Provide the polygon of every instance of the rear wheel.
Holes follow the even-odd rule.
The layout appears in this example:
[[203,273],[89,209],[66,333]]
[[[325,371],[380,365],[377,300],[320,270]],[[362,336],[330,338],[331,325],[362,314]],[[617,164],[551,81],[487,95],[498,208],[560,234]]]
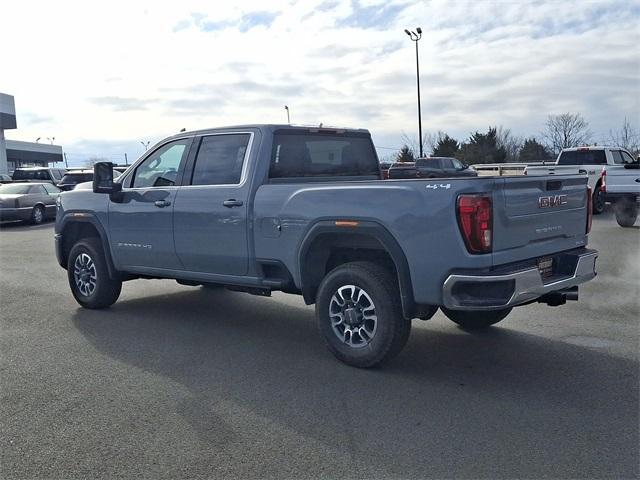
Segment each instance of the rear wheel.
[[44,219],[45,215],[44,207],[40,205],[35,205],[32,211],[30,222],[33,224],[37,225],[42,223]]
[[67,267],[68,278],[71,290],[75,299],[81,306],[91,309],[99,309],[107,307],[115,303],[121,292],[122,281],[110,279],[106,262],[100,241],[95,238],[85,238],[75,244],[69,253]]
[[614,209],[617,223],[622,227],[628,228],[633,226],[637,220],[638,214],[638,203],[632,200],[628,199],[622,199],[615,204]]
[[340,360],[355,367],[372,367],[389,361],[399,353],[409,337],[412,321],[403,317],[398,286],[395,276],[390,270],[373,263],[364,261],[347,263],[336,268],[326,275],[319,288],[316,301],[316,316],[319,328],[329,349]]
[[453,310],[441,307],[442,312],[451,320],[457,324],[462,328],[466,330],[480,330],[486,328],[499,322],[508,316],[512,309],[513,308],[508,308],[499,310],[479,311]]
[[592,198],[593,214],[600,214],[604,211],[605,205],[604,197],[603,197],[600,184],[597,184],[594,192],[593,193]]

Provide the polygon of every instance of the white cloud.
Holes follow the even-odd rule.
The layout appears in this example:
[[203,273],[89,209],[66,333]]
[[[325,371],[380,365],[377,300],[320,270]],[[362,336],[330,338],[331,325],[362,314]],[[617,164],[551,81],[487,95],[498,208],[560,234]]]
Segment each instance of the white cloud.
[[147,1],[75,2],[24,1],[3,3],[0,36],[3,60],[0,66],[0,91],[15,95],[20,129],[7,133],[10,138],[30,140],[43,135],[55,135],[69,152],[101,148],[109,154],[138,145],[138,139],[157,139],[180,130],[243,123],[282,122],[287,118],[282,105],[289,104],[293,122],[346,125],[369,128],[379,145],[399,146],[402,132],[414,133],[416,129],[414,49],[402,29],[420,25],[426,33],[420,42],[424,125],[429,130],[444,130],[459,138],[499,123],[522,135],[537,135],[548,113],[580,112],[590,121],[592,129],[602,137],[626,117],[639,126],[640,10],[637,3],[617,1],[514,2],[478,1],[390,2],[386,1],[251,1],[235,2],[185,1],[173,3]]

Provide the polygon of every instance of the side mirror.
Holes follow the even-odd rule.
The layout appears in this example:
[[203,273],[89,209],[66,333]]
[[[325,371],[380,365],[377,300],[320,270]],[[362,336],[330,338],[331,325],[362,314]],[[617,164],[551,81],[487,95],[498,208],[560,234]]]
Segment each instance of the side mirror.
[[93,192],[98,193],[112,194],[118,192],[122,189],[122,185],[113,181],[113,163],[109,162],[97,162],[94,166]]

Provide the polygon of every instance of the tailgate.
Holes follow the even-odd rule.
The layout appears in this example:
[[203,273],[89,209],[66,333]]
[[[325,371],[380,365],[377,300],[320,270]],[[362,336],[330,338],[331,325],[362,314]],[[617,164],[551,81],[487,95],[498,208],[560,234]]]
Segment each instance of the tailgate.
[[494,265],[543,256],[549,254],[586,245],[587,203],[587,176],[553,175],[555,176],[534,176],[512,177],[496,181],[496,189],[494,193],[494,226],[493,239]]

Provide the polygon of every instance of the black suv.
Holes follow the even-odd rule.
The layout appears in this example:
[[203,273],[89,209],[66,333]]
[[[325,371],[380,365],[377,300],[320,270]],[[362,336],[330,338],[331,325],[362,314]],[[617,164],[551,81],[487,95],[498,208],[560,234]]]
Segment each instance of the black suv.
[[55,185],[60,182],[66,171],[65,169],[42,167],[19,167],[14,170],[12,177],[13,181],[28,182],[40,182],[38,183],[47,182]]
[[66,191],[73,190],[77,184],[85,182],[89,182],[93,181],[93,170],[73,170],[67,172],[62,178],[62,179],[57,185],[61,190]]

